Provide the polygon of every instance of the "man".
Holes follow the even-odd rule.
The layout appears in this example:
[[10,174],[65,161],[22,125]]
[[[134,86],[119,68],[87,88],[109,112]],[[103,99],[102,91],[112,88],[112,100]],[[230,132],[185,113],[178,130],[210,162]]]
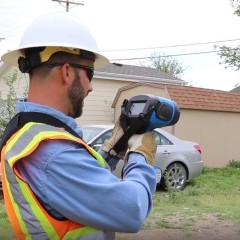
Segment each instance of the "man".
[[[1,58],[4,62],[14,65],[18,64],[20,70],[24,73],[29,73],[30,81],[27,101],[21,101],[17,103],[19,113],[9,124],[5,132],[5,137],[8,141],[2,149],[2,161],[4,199],[11,224],[18,239],[98,239],[114,239],[114,232],[137,232],[152,208],[152,196],[156,187],[154,170],[149,164],[153,162],[156,150],[154,135],[150,133],[139,135],[134,135],[128,142],[128,152],[122,151],[121,156],[125,155],[126,163],[123,172],[123,179],[119,179],[111,173],[110,168],[114,168],[120,157],[112,149],[123,133],[118,121],[114,128],[112,137],[103,144],[102,149],[97,153],[81,140],[82,133],[74,119],[81,116],[85,97],[93,90],[91,83],[94,69],[102,66],[107,63],[107,58],[97,53],[96,43],[87,28],[76,19],[67,14],[52,13],[36,19],[27,29],[22,38],[19,49],[7,53]],[[27,119],[21,124],[24,113]],[[38,119],[31,120],[33,115]],[[111,159],[106,163],[106,158]]]

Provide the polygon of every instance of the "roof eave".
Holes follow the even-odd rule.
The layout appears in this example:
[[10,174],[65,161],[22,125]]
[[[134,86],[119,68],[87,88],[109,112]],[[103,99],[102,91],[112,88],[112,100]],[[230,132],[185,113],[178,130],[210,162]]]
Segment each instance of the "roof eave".
[[175,84],[179,85],[184,83],[184,81],[182,80],[169,79],[161,78],[150,77],[140,76],[131,75],[121,74],[111,73],[95,71],[94,78],[109,79],[109,80],[124,81],[139,82],[158,83],[164,83]]

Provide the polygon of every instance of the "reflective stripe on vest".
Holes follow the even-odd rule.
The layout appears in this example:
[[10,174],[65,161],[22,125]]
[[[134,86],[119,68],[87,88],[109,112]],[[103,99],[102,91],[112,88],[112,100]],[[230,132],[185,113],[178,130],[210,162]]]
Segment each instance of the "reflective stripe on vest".
[[69,220],[58,220],[49,215],[41,205],[28,185],[24,180],[18,171],[14,167],[15,163],[25,157],[29,156],[38,146],[43,141],[48,140],[61,139],[75,142],[86,148],[89,153],[95,158],[101,167],[105,168],[106,166],[105,160],[95,151],[80,139],[59,128],[39,123],[35,123],[29,122],[22,128],[12,136],[2,150],[1,154],[3,173],[3,186],[5,202],[9,218],[18,239],[75,239],[79,239],[84,236],[84,239],[92,239],[91,236],[97,239],[98,234],[102,236],[102,232],[96,229],[90,227],[75,223]]

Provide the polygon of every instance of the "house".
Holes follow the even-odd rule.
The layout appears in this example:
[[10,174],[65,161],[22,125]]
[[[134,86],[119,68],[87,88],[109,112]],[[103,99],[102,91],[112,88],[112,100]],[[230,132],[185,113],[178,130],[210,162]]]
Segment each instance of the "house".
[[216,168],[226,166],[231,160],[240,161],[240,141],[239,137],[240,131],[240,94],[224,91],[176,85],[171,85],[149,84],[138,83],[120,88],[113,102],[112,107],[115,109],[114,114],[116,120],[120,113],[120,108],[124,99],[130,99],[133,95],[146,94],[152,94],[168,98],[176,102],[180,108],[180,119],[174,126],[163,128],[167,131],[183,139],[199,143],[202,149],[202,155],[205,166]]
[[130,84],[142,82],[140,83],[174,84],[178,85],[186,83],[182,80],[171,76],[156,69],[152,68],[135,66],[119,64],[109,64],[107,68],[96,71],[92,82],[93,90],[86,99],[84,104],[83,115],[79,120],[80,125],[88,123],[110,123],[114,122],[113,110],[111,106],[112,102],[120,88],[127,86]]
[[[119,88],[126,86],[133,83],[141,82],[145,83],[174,84],[182,84],[186,83],[182,80],[159,71],[159,70],[152,68],[118,64],[114,63],[109,65],[105,68],[100,70],[95,71],[94,79],[92,80],[93,92],[91,92],[85,100],[84,104],[83,115],[78,121],[80,125],[84,124],[99,123],[101,124],[114,122],[113,115],[113,109],[111,108],[112,102]],[[14,71],[18,71],[19,75],[19,79],[16,84],[16,90],[19,97],[26,88],[28,84],[28,74],[21,74],[17,69],[17,67],[13,67],[5,64],[0,65],[0,90],[6,89],[6,86],[3,81],[4,77],[9,76]],[[6,97],[7,91],[2,91],[2,97]]]
[[229,92],[231,92],[240,93],[240,86],[238,86],[236,87]]
[[[156,69],[128,65],[116,64],[110,64],[107,68],[96,71],[92,82],[93,90],[86,99],[84,105],[83,116],[78,119],[79,125],[88,124],[103,124],[112,123],[118,118],[123,99],[133,97],[131,96],[142,94],[151,94],[172,99],[180,106],[181,112],[180,119],[176,125],[164,129],[177,136],[186,140],[194,141],[200,144],[202,148],[202,154],[205,166],[212,167],[222,167],[227,165],[231,160],[240,161],[240,141],[238,138],[240,131],[240,126],[239,122],[240,116],[240,94],[216,90],[183,86],[185,82],[179,79],[163,73]],[[0,90],[4,89],[3,77],[9,75],[15,68],[3,64],[0,67]],[[27,75],[23,74],[19,74],[19,80],[16,85],[16,89],[20,92],[28,83]]]

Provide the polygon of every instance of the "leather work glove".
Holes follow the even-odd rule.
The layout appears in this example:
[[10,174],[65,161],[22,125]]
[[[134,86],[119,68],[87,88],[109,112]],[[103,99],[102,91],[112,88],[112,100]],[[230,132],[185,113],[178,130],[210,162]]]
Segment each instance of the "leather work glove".
[[111,155],[112,156],[118,156],[119,158],[123,158],[125,154],[127,149],[117,154],[113,149],[113,148],[118,141],[124,133],[122,128],[120,124],[120,119],[118,119],[114,126],[113,131],[112,137],[106,140],[105,141],[101,147],[101,149],[105,151]]
[[155,138],[155,133],[153,132],[146,132],[148,133],[140,134],[136,134],[131,137],[128,142],[129,152],[137,152],[143,154],[146,159],[148,163],[148,164],[153,165],[155,158],[157,147],[156,141]]

